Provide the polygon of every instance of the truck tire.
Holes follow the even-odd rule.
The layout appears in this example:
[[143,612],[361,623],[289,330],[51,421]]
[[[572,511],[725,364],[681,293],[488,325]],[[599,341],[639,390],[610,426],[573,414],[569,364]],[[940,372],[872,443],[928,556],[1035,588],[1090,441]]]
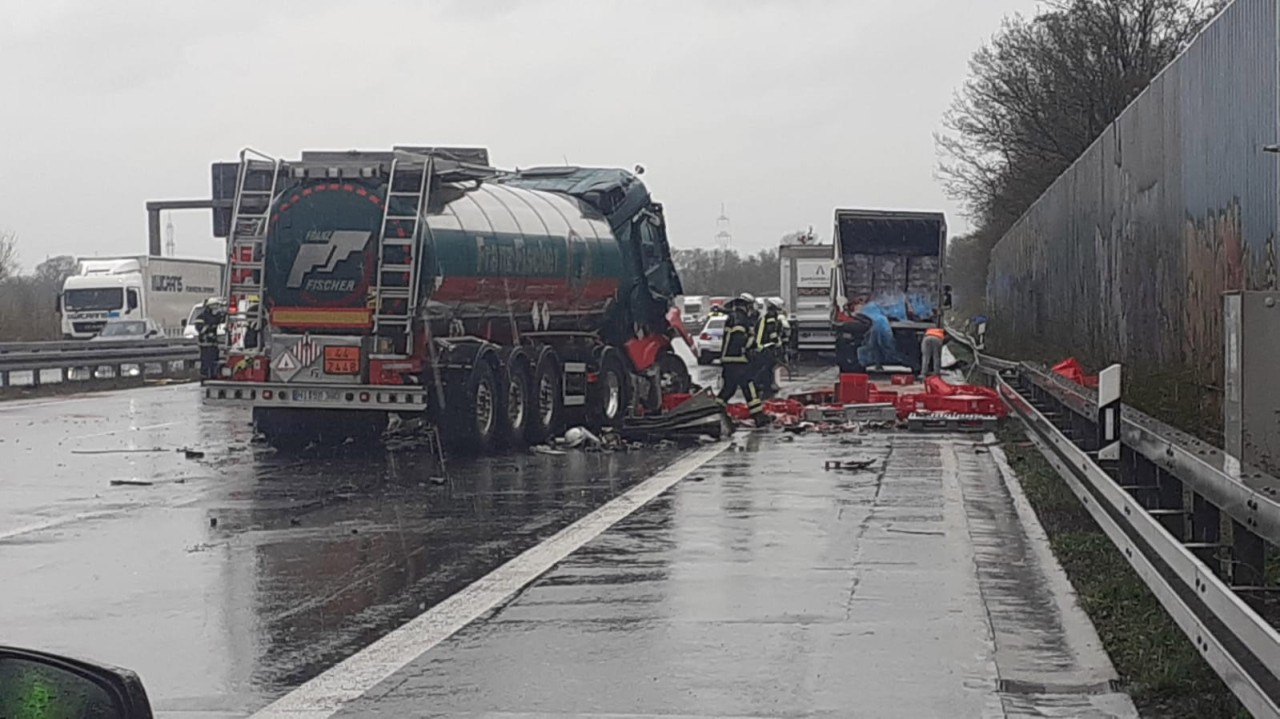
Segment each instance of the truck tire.
[[563,393],[563,374],[559,360],[553,351],[548,350],[540,357],[533,374],[531,404],[534,409],[529,421],[526,436],[528,443],[534,445],[543,443],[560,431],[564,416]]
[[472,367],[465,372],[465,385],[455,384],[456,390],[450,393],[444,429],[452,447],[468,453],[477,454],[488,452],[494,449],[501,431],[503,399],[495,370],[488,362],[478,358]]
[[591,385],[589,415],[593,427],[604,428],[620,428],[630,410],[630,395],[631,377],[618,352],[611,348],[607,348],[602,355],[596,382]]
[[501,441],[508,446],[517,447],[525,444],[534,412],[532,382],[527,363],[520,361],[513,364],[508,363],[503,372],[502,387],[504,394]]

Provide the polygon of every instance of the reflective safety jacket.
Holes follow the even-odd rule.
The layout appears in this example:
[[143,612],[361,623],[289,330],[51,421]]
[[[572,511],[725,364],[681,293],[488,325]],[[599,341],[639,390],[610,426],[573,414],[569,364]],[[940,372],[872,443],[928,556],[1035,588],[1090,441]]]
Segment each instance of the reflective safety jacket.
[[740,311],[734,311],[729,316],[725,325],[722,347],[721,360],[722,365],[729,364],[746,364],[749,360],[748,351],[750,347],[751,336],[748,329],[750,321],[747,315]]
[[780,345],[782,337],[781,323],[775,310],[762,314],[756,326],[755,346],[760,349],[766,349]]

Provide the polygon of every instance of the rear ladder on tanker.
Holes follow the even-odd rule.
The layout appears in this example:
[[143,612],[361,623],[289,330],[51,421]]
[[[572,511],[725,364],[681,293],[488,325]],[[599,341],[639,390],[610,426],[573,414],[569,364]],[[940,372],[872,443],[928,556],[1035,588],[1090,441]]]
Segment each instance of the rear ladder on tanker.
[[413,322],[419,300],[419,272],[422,227],[434,167],[431,156],[402,152],[397,152],[390,165],[390,174],[378,241],[378,257],[372,322],[375,336],[385,329],[399,330],[403,335],[405,344],[403,354],[408,356],[413,350]]
[[[245,147],[241,152],[228,241],[228,266],[222,296],[228,300],[228,329],[238,324],[263,328],[263,292],[265,268],[265,245],[272,204],[282,188],[280,176],[283,165],[282,161]],[[240,310],[240,301],[250,299],[244,310]],[[228,331],[227,336],[229,344],[234,342],[233,333]]]

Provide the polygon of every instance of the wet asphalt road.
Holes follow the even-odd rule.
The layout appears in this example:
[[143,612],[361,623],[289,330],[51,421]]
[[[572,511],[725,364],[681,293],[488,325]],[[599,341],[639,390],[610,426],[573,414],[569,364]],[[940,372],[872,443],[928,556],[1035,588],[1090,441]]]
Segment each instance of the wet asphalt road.
[[[973,438],[869,433],[852,446],[837,436],[803,436],[790,444],[765,431],[736,439],[734,448],[574,553],[511,600],[426,653],[345,709],[342,716],[874,716],[1127,716],[1128,699],[1107,689],[1113,674],[1089,628],[1025,533],[991,455],[973,448]],[[0,403],[0,571],[8,595],[0,604],[2,642],[88,657],[138,670],[161,717],[246,716],[344,659],[678,459],[678,450],[554,456],[510,455],[449,463],[447,479],[428,451],[408,448],[360,456],[283,457],[252,443],[245,412],[201,407],[195,386],[174,386],[51,400]],[[878,461],[868,473],[826,472],[822,459],[857,455]],[[696,381],[713,385],[717,369],[696,368]],[[112,485],[112,480],[152,482],[148,486]]]
[[[197,386],[185,385],[43,401],[0,402],[0,478],[0,572],[7,597],[0,604],[3,643],[79,655],[137,670],[159,712],[199,716],[243,716],[406,621],[670,462],[677,450],[555,456],[503,456],[448,463],[448,481],[435,484],[442,471],[429,453],[420,448],[358,456],[283,457],[252,443],[246,413],[200,406]],[[149,486],[112,486],[113,480],[154,482]],[[189,459],[179,448],[196,447],[205,456]]]
[[[968,435],[864,434],[856,446],[837,436],[808,435],[789,443],[772,433],[753,433],[698,472],[702,481],[683,481],[564,561],[495,614],[466,628],[348,705],[340,717],[624,717],[628,719],[738,717],[1136,717],[1128,696],[1110,690],[1114,673],[1086,620],[1072,605],[1018,522],[1017,509],[991,454]],[[868,472],[825,471],[824,458],[874,458]]]

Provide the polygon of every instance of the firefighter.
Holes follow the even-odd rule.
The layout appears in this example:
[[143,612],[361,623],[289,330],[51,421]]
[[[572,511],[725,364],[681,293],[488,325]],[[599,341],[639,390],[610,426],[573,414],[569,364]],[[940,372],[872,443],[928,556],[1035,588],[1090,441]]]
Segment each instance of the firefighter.
[[746,399],[751,415],[757,426],[763,426],[768,423],[763,411],[763,403],[754,379],[755,369],[753,365],[752,326],[748,309],[752,304],[739,298],[727,304],[728,317],[725,324],[721,356],[722,376],[722,388],[717,398],[721,405],[725,405],[740,389]]
[[921,342],[921,378],[940,373],[941,369],[941,351],[945,341],[945,331],[937,327],[933,327],[926,330]]
[[247,350],[260,350],[262,320],[259,297],[250,294],[245,312],[245,332],[242,346]]
[[835,311],[833,318],[833,326],[836,334],[835,347],[837,362],[842,373],[865,373],[866,369],[860,361],[858,350],[859,346],[864,343],[872,328],[872,320],[864,313],[860,311],[861,306],[853,302],[849,302],[844,309]]
[[754,344],[758,353],[757,359],[758,367],[756,378],[758,387],[764,390],[765,394],[771,396],[778,389],[775,384],[775,371],[782,354],[782,323],[779,317],[779,305],[773,300],[767,300],[764,311],[756,322]]
[[206,300],[201,311],[197,316],[195,320],[200,357],[200,373],[201,379],[214,379],[217,375],[219,358],[218,335],[218,328],[226,319],[225,303],[222,298],[214,297]]

